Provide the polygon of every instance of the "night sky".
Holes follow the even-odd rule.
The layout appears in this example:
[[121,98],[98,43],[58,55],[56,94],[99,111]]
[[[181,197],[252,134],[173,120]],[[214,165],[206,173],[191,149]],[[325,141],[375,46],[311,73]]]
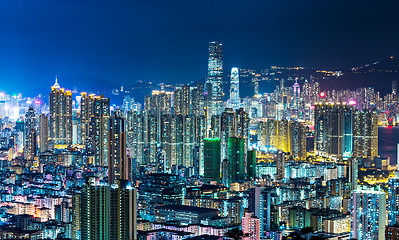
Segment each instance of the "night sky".
[[332,69],[339,69],[362,65],[393,55],[399,55],[399,32],[398,1],[350,1],[332,0],[302,1],[298,0],[222,1],[107,1],[55,0],[43,1],[39,0],[15,1],[0,1],[0,89],[11,92],[22,92],[26,95],[32,95],[44,90],[48,91],[57,74],[61,85],[71,88],[79,83],[91,84],[97,80],[100,86],[106,83],[128,84],[137,80],[172,83],[184,83],[203,79],[206,75],[208,42],[213,40],[224,41],[225,69],[235,66],[259,69],[272,65],[313,67]]

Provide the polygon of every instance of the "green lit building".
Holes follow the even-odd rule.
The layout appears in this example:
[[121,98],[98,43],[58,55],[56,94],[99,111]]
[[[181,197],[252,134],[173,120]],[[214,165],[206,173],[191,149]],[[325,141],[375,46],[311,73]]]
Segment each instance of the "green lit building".
[[204,178],[205,182],[215,181],[220,182],[220,174],[221,154],[221,150],[220,139],[218,138],[205,138],[204,141]]
[[243,181],[245,177],[246,159],[245,142],[245,138],[235,137],[231,137],[228,141],[228,169],[229,183]]
[[247,151],[247,178],[250,179],[254,179],[256,176],[256,151],[254,150],[251,150]]

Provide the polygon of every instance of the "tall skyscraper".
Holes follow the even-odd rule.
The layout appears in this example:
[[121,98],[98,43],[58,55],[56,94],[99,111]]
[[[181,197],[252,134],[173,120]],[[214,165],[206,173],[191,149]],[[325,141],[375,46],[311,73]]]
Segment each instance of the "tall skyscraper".
[[347,158],[352,156],[352,143],[353,139],[352,128],[352,114],[353,110],[352,106],[341,104],[329,104],[319,104],[315,106],[315,152],[322,155],[336,159]]
[[360,240],[366,240],[370,239],[379,240],[385,240],[386,214],[386,196],[384,192],[378,187],[373,188],[364,186],[358,186],[357,190],[352,192],[352,197],[351,224],[351,228],[350,237]]
[[25,115],[25,120],[24,137],[25,141],[24,146],[24,152],[25,158],[29,160],[33,160],[37,153],[37,125],[36,112],[32,106],[30,106]]
[[129,165],[127,161],[126,152],[126,141],[125,120],[120,110],[116,110],[112,115],[109,121],[108,146],[108,183],[113,184],[117,179],[122,180],[129,180]]
[[93,100],[91,114],[90,113],[89,134],[89,140],[87,141],[90,149],[94,156],[94,162],[96,166],[108,166],[108,152],[109,150],[107,142],[108,140],[108,136],[110,112],[110,99],[102,96],[96,96]]
[[378,154],[378,115],[377,110],[371,110],[365,109],[367,110],[358,110],[354,111],[353,116],[353,156],[358,157],[376,157]]
[[235,67],[234,66],[231,70],[230,83],[230,105],[234,110],[239,108],[240,106],[239,86],[239,69]]
[[[99,182],[91,178],[88,183],[83,188],[79,199],[75,199],[75,202],[80,203],[80,211],[75,211],[76,214],[80,214],[80,218],[74,216],[77,221],[73,221],[75,225],[80,223],[81,239],[86,240],[96,239],[101,240],[133,240],[137,239],[137,201],[137,190],[130,187],[128,181],[120,180],[116,180],[115,184],[111,185],[106,183]],[[79,226],[74,226],[75,231],[79,230]]]
[[51,88],[52,90],[49,97],[50,103],[50,140],[52,148],[57,147],[60,145],[72,145],[72,92],[68,90],[61,88],[56,79],[55,84]]
[[214,41],[209,43],[209,47],[208,70],[208,78],[207,82],[211,83],[211,95],[212,93],[211,101],[212,99],[211,108],[211,115],[221,114],[223,107],[223,62],[222,43]]
[[399,224],[399,181],[398,172],[395,172],[395,177],[389,179],[388,184],[388,201],[387,205],[388,211],[388,225],[391,226]]

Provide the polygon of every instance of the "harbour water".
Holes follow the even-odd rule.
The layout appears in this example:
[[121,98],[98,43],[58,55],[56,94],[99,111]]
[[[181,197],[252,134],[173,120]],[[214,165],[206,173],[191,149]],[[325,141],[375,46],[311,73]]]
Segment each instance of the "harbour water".
[[390,160],[391,165],[392,164],[396,164],[397,162],[397,145],[399,142],[399,127],[379,127],[378,132],[379,137],[378,135],[379,140],[378,144],[379,150],[379,155],[384,158],[389,156]]

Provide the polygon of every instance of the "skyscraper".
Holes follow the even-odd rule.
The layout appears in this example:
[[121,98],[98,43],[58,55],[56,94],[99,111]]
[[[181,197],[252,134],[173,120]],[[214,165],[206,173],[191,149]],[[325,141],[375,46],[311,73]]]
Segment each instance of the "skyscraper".
[[49,97],[50,103],[50,139],[52,148],[57,147],[60,145],[72,145],[72,92],[68,90],[61,88],[56,79],[55,84],[51,88],[52,90]]
[[230,80],[231,78],[230,85],[230,105],[234,110],[239,108],[240,106],[239,87],[239,69],[235,67],[234,66],[231,70],[231,75]]
[[127,161],[126,152],[126,140],[125,121],[120,110],[116,110],[112,115],[109,121],[108,146],[108,183],[113,184],[116,179],[123,180],[129,180],[129,166]]
[[351,222],[351,232],[350,237],[360,240],[369,240],[367,239],[384,240],[385,238],[386,214],[386,196],[384,192],[378,187],[373,188],[364,186],[358,186],[357,190],[352,192],[352,199]]
[[230,137],[228,140],[228,157],[227,155],[228,163],[228,173],[229,179],[228,183],[238,182],[243,181],[245,177],[246,163],[245,138],[234,137]]
[[96,96],[93,100],[91,113],[90,117],[89,132],[89,143],[91,151],[94,156],[95,165],[100,166],[108,166],[108,152],[109,150],[107,142],[108,140],[108,135],[110,112],[110,99],[102,96]]
[[358,110],[354,111],[353,116],[353,156],[358,157],[376,157],[378,154],[378,115],[377,110],[371,110],[365,109],[367,110]]
[[[76,216],[73,218],[79,221],[74,221],[75,225],[80,223],[81,239],[86,240],[96,239],[101,240],[133,240],[137,239],[137,209],[136,204],[137,194],[137,190],[130,187],[128,181],[120,180],[116,180],[115,184],[111,185],[106,183],[99,182],[94,179],[90,179],[88,183],[83,187],[81,195],[74,201],[80,203],[80,211],[75,211],[75,214],[80,214],[80,218]],[[79,226],[74,226],[73,229],[79,229]]]
[[333,158],[338,159],[345,157],[352,157],[352,143],[353,139],[352,128],[352,114],[353,110],[352,106],[341,104],[319,104],[315,106],[315,149],[316,153]]
[[25,115],[25,120],[24,137],[25,141],[24,146],[24,154],[26,159],[31,160],[36,156],[37,152],[37,126],[36,111],[34,110],[32,106],[30,106]]
[[388,184],[388,225],[390,226],[397,225],[399,222],[399,181],[398,172],[396,172],[394,177],[389,179]]
[[207,82],[211,83],[211,90],[212,88],[211,95],[212,93],[211,101],[212,99],[211,108],[211,115],[220,114],[223,109],[223,81],[222,83],[223,77],[223,62],[222,43],[214,41],[209,43],[209,47],[208,70],[208,78]]

